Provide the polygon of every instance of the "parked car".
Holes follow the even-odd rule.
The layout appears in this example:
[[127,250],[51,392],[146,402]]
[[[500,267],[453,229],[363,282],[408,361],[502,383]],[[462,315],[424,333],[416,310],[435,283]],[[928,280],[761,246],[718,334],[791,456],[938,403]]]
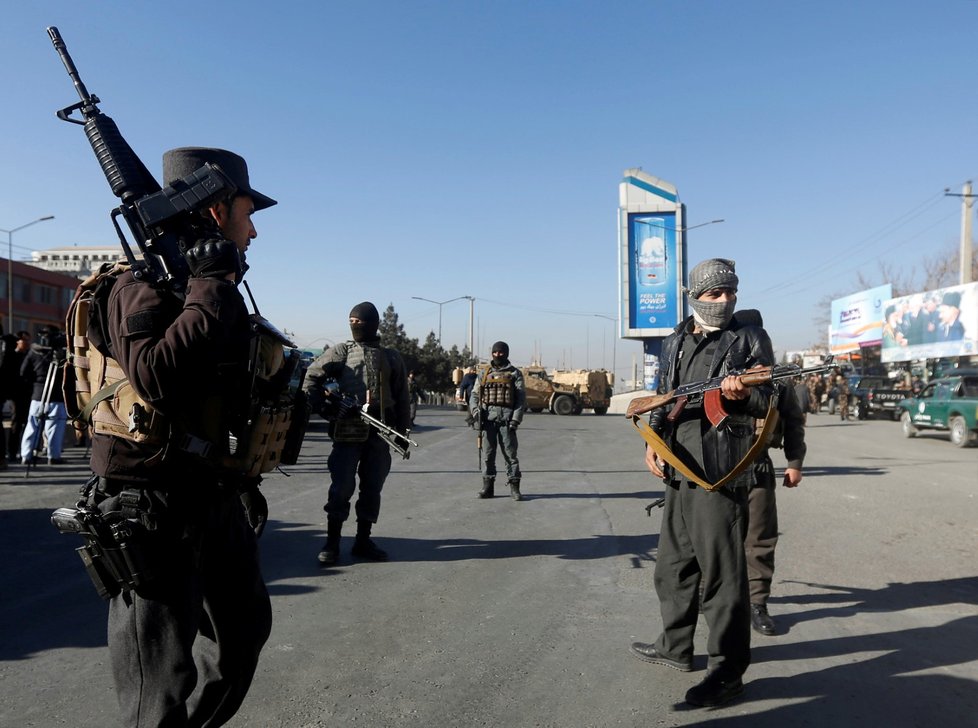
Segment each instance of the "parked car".
[[900,415],[898,407],[900,401],[908,395],[908,390],[895,388],[891,380],[883,376],[850,375],[848,379],[850,392],[849,397],[849,411],[861,420],[871,416],[884,416],[897,421]]
[[944,377],[928,383],[917,396],[904,399],[899,404],[902,433],[908,438],[916,436],[920,430],[931,429],[948,432],[952,443],[959,447],[966,447],[978,440],[978,371],[968,371]]

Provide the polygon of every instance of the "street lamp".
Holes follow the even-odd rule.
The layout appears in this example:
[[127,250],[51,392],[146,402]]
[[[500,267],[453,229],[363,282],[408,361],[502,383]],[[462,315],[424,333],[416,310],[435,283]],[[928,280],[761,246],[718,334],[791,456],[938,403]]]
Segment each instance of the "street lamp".
[[[4,229],[0,229],[0,232],[6,233],[8,238],[8,318],[7,327],[13,329],[13,278],[12,239],[13,233],[40,222],[54,219],[53,215],[42,217],[20,226],[9,230]],[[11,330],[7,333],[13,333]]]
[[678,228],[655,224],[646,220],[636,220],[637,223],[646,225],[653,228],[673,231],[674,232],[683,232],[709,225],[726,222],[724,219],[716,219],[714,220],[690,226]]
[[422,297],[412,296],[412,299],[425,301],[439,306],[439,310],[438,342],[441,344],[442,324],[442,306],[444,305],[458,300],[467,299],[474,302],[474,298],[467,296],[462,296],[440,302],[425,298]]

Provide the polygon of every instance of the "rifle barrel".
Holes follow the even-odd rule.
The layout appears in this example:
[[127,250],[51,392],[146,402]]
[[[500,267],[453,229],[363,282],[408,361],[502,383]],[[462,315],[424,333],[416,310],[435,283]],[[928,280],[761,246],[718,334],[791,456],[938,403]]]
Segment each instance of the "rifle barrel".
[[46,29],[54,47],[65,67],[67,72],[75,87],[81,100],[85,105],[81,111],[90,113],[95,110],[94,99],[89,93],[78,72],[68,51],[65,43],[57,27],[51,26]]

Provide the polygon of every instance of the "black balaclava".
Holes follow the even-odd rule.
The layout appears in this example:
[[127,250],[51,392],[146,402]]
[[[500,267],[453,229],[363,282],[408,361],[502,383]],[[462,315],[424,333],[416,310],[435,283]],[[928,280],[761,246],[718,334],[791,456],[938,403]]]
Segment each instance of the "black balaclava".
[[376,340],[380,321],[379,313],[373,303],[367,302],[362,302],[353,307],[349,315],[350,318],[358,318],[362,322],[359,324],[350,324],[353,341],[362,342]]
[[[509,347],[507,343],[502,341],[496,341],[492,347],[492,363],[501,366],[507,366],[509,363]],[[503,355],[501,356],[496,356],[497,351]]]

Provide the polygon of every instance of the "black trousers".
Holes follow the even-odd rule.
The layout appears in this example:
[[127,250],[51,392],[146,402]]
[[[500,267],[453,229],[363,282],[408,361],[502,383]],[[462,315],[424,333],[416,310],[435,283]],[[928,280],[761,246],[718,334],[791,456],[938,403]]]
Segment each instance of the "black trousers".
[[746,488],[723,488],[711,493],[686,481],[667,487],[654,579],[662,616],[663,629],[655,644],[656,649],[665,656],[680,661],[690,661],[693,654],[693,637],[700,610],[706,619],[709,631],[707,645],[709,671],[721,670],[730,677],[740,677],[750,664],[750,622],[744,542],[748,520]]
[[750,604],[766,605],[771,592],[771,587],[775,566],[775,550],[778,542],[779,532],[776,496],[776,483],[774,466],[769,456],[764,454],[754,466],[756,484],[750,487],[748,496],[749,506],[749,522],[745,544]]
[[271,604],[259,567],[256,536],[247,523],[237,493],[227,493],[196,503],[197,513],[185,534],[173,537],[166,546],[166,576],[160,584],[143,594],[126,592],[110,600],[108,642],[115,685],[125,726],[220,726],[232,718],[246,696],[257,665],[259,654],[271,631]]

